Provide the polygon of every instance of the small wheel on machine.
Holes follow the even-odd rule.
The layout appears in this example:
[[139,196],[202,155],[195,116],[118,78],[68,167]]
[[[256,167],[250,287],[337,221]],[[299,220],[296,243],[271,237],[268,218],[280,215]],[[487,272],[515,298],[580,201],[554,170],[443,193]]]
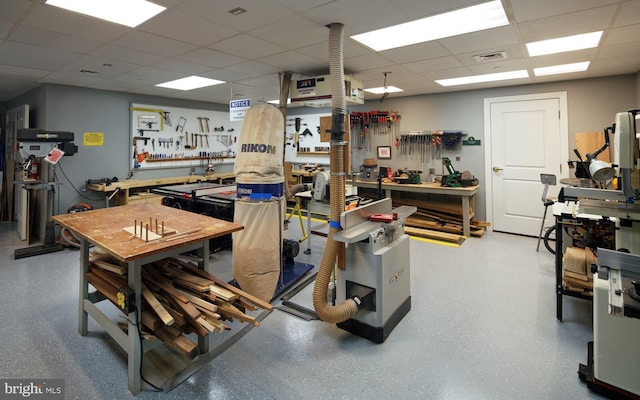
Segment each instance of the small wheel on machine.
[[544,235],[543,240],[545,246],[548,251],[555,255],[556,253],[555,249],[556,231],[556,226],[554,225],[549,228],[546,231]]

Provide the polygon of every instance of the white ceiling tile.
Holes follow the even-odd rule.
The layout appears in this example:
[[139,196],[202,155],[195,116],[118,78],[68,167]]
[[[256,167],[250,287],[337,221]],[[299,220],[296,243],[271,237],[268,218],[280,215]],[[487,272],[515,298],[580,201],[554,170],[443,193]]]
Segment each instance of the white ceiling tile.
[[[521,44],[512,44],[514,45],[501,46],[482,49],[478,49],[469,53],[461,54],[456,55],[455,58],[461,62],[464,66],[475,65],[479,63],[474,58],[474,56],[489,54],[497,52],[505,52],[507,59],[520,59],[526,57],[525,50]],[[487,62],[496,62],[501,60],[493,60]]]
[[499,73],[527,69],[527,65],[525,59],[517,59],[515,60],[508,59],[489,63],[481,63],[473,65],[469,65],[468,67],[474,75],[488,74],[495,73]]
[[58,71],[50,74],[45,77],[38,80],[38,82],[45,83],[52,83],[64,85],[81,86],[88,86],[96,83],[104,79],[98,75],[88,74],[77,72]]
[[390,3],[396,8],[401,11],[404,15],[413,20],[435,15],[473,5],[473,3],[468,0],[431,0],[427,1],[421,0],[391,0]]
[[433,59],[414,62],[403,64],[408,70],[418,73],[422,73],[426,72],[444,70],[454,68],[462,67],[463,65],[456,57],[451,56],[447,57],[444,57]]
[[283,52],[288,49],[246,34],[242,34],[237,36],[221,41],[209,46],[212,49],[220,51],[229,54],[248,59],[255,59]]
[[332,1],[303,13],[303,16],[323,26],[333,23],[341,23],[345,26],[343,27],[345,41],[348,37],[358,34],[400,23],[406,22],[410,19],[402,12],[394,7],[390,7],[389,2],[385,0],[369,0],[365,1]]
[[205,48],[200,48],[181,55],[180,59],[191,62],[216,68],[220,68],[247,61],[247,59],[241,58],[218,51]]
[[7,41],[0,44],[0,59],[2,59],[4,64],[53,71],[62,67],[80,58],[82,55],[59,50],[45,48],[28,44]]
[[193,44],[199,46],[207,46],[215,42],[232,36],[239,33],[238,31],[222,26],[213,23],[204,19],[199,15],[189,15],[182,11],[176,10],[167,10],[137,27],[139,30],[177,40]]
[[635,25],[629,25],[618,28],[611,29],[603,39],[602,44],[607,45],[612,45],[625,43],[636,42],[640,41],[640,23]]
[[79,59],[71,63],[60,69],[60,71],[69,72],[78,72],[82,70],[93,71],[98,73],[97,77],[104,79],[127,73],[137,68],[137,65],[114,60],[102,57],[90,56],[84,56]]
[[33,7],[33,3],[28,1],[22,0],[2,0],[2,4],[0,6],[0,21],[9,22],[17,22],[22,19],[25,13],[31,7]]
[[354,71],[366,71],[372,69],[388,66],[394,64],[387,59],[377,54],[371,54],[363,56],[354,57],[344,61],[345,70]]
[[0,39],[2,38],[6,38],[9,32],[10,32],[14,25],[13,24],[8,22],[0,21]]
[[549,17],[557,16],[563,14],[596,8],[609,4],[613,4],[620,3],[620,0],[537,0],[533,1],[529,0],[510,0],[509,2],[517,22],[524,22]]
[[248,77],[251,77],[264,75],[265,72],[270,70],[270,72],[275,73],[279,72],[278,68],[260,62],[254,61],[251,61],[238,64],[231,67],[233,70],[238,71],[244,74]]
[[590,32],[606,29],[616,12],[618,7],[614,5],[585,11],[551,17],[519,24],[518,29],[524,43]]
[[[325,43],[328,41],[330,30],[326,27],[300,16],[292,16],[260,28],[255,29],[250,32],[251,35],[277,44],[291,50],[318,43]],[[289,32],[298,32],[294,36]],[[283,30],[281,26],[285,26],[288,28]]]
[[90,55],[128,62],[133,64],[142,65],[149,65],[161,61],[167,57],[142,51],[129,49],[117,46],[110,45],[106,45],[92,52]]
[[5,65],[0,65],[0,76],[13,76],[17,77],[38,79],[50,74],[50,71],[45,70],[41,70],[30,68],[21,67]]
[[101,44],[100,42],[69,35],[44,30],[34,27],[21,25],[12,33],[10,39],[14,41],[31,44],[39,46],[79,53],[85,53],[90,52],[98,48]]
[[442,46],[439,42],[435,41],[427,42],[383,51],[379,53],[382,56],[397,63],[406,63],[423,60],[437,58],[450,55],[449,51]]
[[[312,70],[317,67],[318,60],[303,54],[293,51],[289,51],[275,55],[259,58],[258,61],[276,67],[277,70],[282,71],[298,72],[302,73],[306,71]],[[327,69],[330,66],[326,65]]]
[[213,79],[221,80],[227,82],[235,82],[239,80],[247,78],[249,76],[248,74],[235,69],[234,67],[229,67],[232,69],[227,69],[223,68],[210,71],[201,74],[201,76]]
[[159,62],[152,64],[151,66],[156,68],[163,69],[180,73],[186,76],[202,73],[211,69],[212,68],[204,65],[187,62],[180,59],[174,58],[170,59],[165,59]]
[[634,24],[638,24],[638,19],[640,15],[640,1],[625,1],[627,2],[622,2],[619,13],[617,15],[613,25],[617,27],[622,26]]
[[31,13],[25,19],[23,24],[48,31],[60,33],[90,40],[103,42],[110,41],[124,34],[130,30],[128,27],[75,13],[62,10],[59,8],[42,4],[35,7]]
[[491,47],[504,46],[519,43],[519,39],[515,30],[511,25],[497,28],[441,39],[438,41],[453,54],[459,54],[471,52],[478,49],[478,43],[486,43],[487,47]]
[[179,41],[140,31],[132,31],[127,34],[112,42],[114,45],[167,57],[175,56],[194,50],[195,46]]
[[[271,1],[255,0],[245,0],[239,3],[235,0],[188,0],[177,7],[180,10],[195,15],[199,15],[203,18],[223,26],[240,31],[248,31],[263,26],[292,15],[292,11]],[[228,12],[237,7],[242,7],[248,11],[243,14],[235,16]]]

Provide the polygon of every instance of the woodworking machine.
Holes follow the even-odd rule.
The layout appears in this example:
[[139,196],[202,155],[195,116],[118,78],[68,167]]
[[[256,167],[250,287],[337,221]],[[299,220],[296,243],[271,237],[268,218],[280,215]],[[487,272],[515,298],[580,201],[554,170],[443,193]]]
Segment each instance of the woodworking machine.
[[387,198],[342,213],[340,220],[343,230],[333,236],[334,240],[346,243],[346,264],[348,268],[336,270],[336,303],[341,302],[349,298],[358,298],[361,302],[358,312],[348,320],[338,323],[340,328],[381,344],[394,328],[409,311],[411,307],[410,282],[410,251],[409,236],[404,233],[404,223],[407,217],[416,212],[416,207],[402,206],[392,210],[392,200]]
[[564,188],[564,197],[580,198],[579,204],[580,212],[605,216],[614,217],[620,222],[616,240],[618,251],[598,248],[594,276],[593,317],[594,341],[588,345],[588,365],[579,365],[579,375],[594,391],[619,398],[640,399],[640,376],[637,369],[640,364],[640,279],[640,197],[639,193],[640,183],[637,175],[640,146],[637,138],[636,117],[640,110],[617,113],[614,128],[615,141],[613,167],[617,168],[619,190],[576,188]]

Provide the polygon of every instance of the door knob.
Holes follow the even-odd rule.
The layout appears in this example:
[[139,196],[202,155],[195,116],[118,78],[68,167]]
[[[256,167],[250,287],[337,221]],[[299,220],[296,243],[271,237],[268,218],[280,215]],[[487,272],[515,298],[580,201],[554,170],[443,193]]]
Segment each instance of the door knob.
[[501,171],[504,169],[496,166],[495,166],[492,168],[493,172],[497,172],[496,173]]

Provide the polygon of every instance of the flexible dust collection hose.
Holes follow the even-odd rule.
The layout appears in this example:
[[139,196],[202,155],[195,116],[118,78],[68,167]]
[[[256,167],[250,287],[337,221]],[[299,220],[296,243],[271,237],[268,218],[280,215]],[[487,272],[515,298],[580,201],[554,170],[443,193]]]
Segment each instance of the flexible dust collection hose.
[[329,53],[330,59],[330,70],[332,86],[332,122],[330,164],[330,225],[326,245],[314,286],[313,297],[314,308],[321,320],[331,323],[337,323],[345,321],[357,313],[358,307],[356,300],[350,298],[335,306],[331,305],[327,302],[328,285],[337,260],[339,251],[345,244],[333,241],[333,235],[341,230],[339,226],[339,220],[345,206],[345,189],[346,173],[344,165],[344,155],[346,144],[343,140],[343,130],[346,111],[346,106],[343,61],[343,25],[338,23],[331,23],[330,28]]

